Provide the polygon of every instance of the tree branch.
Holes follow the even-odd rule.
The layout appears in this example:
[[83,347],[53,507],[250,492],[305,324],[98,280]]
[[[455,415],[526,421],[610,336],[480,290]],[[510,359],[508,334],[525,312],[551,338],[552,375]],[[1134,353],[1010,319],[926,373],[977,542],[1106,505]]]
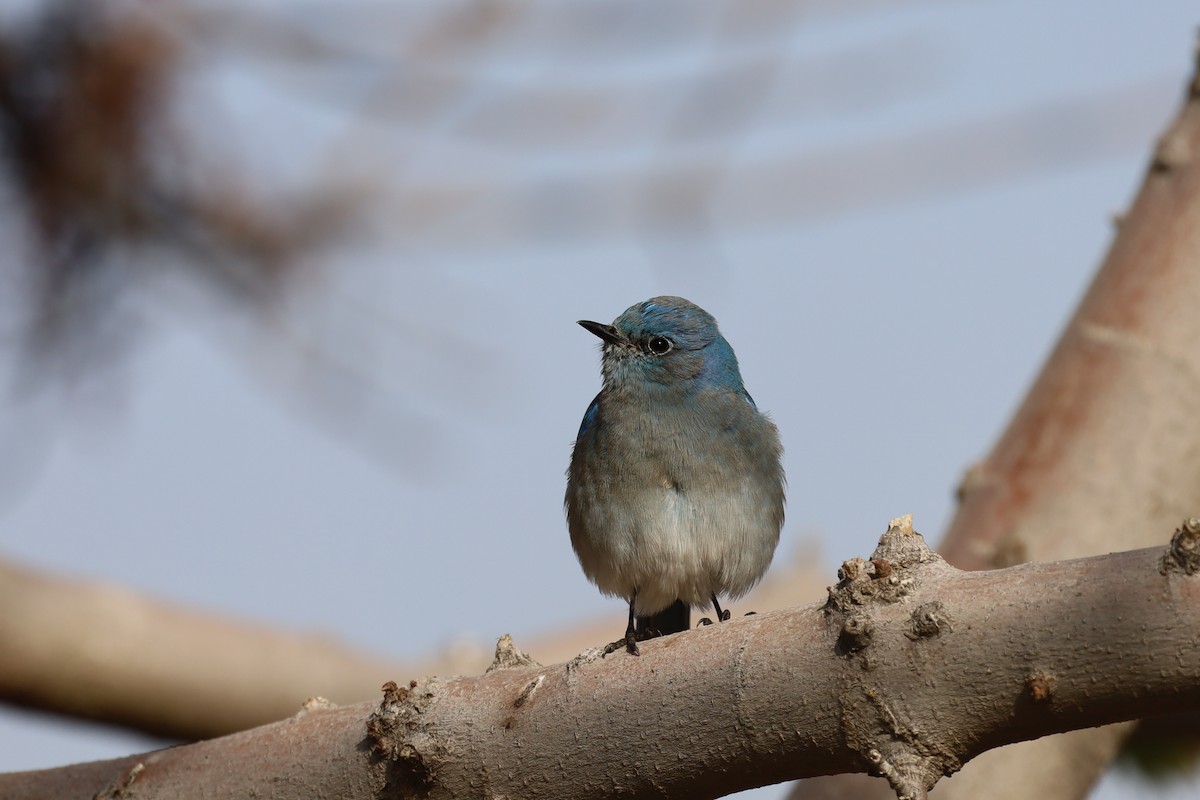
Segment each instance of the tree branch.
[[[1160,138],[1137,198],[1119,222],[1116,237],[1091,286],[1021,406],[985,460],[969,471],[960,488],[961,504],[938,550],[947,560],[963,568],[986,569],[1032,560],[1048,561],[1150,545],[1155,534],[1200,507],[1200,353],[1200,268],[1200,69],[1193,76],[1179,114]],[[1118,751],[1132,725],[1076,733],[1005,752],[990,753],[934,792],[938,799],[1050,796],[1066,799],[1084,797]],[[842,795],[848,788],[801,785],[791,793],[792,800],[809,800]],[[854,795],[862,800],[885,796],[879,791]]]
[[110,762],[0,776],[0,795],[17,800],[39,797],[115,797],[135,785],[138,798],[274,796],[285,785],[291,798],[407,796],[413,790],[433,798],[711,797],[803,776],[869,770],[886,775],[900,797],[920,797],[939,778],[989,748],[1046,734],[1200,706],[1200,520],[1189,520],[1167,547],[1076,560],[1030,564],[989,572],[962,572],[941,561],[903,519],[894,522],[870,561],[848,560],[826,603],[754,616],[644,643],[642,657],[585,655],[551,667],[539,667],[502,640],[493,669],[481,677],[413,680],[404,689],[389,683],[382,704],[327,708],[316,703],[289,720],[213,741]]

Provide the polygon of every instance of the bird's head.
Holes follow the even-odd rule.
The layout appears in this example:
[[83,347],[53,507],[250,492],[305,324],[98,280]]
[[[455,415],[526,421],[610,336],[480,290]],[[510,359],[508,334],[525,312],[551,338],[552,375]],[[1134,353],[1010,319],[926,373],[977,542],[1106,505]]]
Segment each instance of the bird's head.
[[610,325],[589,321],[579,321],[581,326],[603,340],[603,371],[606,385],[615,388],[628,388],[642,383],[691,391],[741,391],[743,386],[734,352],[720,332],[715,319],[700,307],[681,297],[661,296],[631,306]]

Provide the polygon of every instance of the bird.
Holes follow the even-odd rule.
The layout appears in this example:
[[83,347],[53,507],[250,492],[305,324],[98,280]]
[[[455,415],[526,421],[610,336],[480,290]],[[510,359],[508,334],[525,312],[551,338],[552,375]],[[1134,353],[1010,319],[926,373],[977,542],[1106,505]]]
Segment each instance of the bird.
[[719,606],[722,595],[732,602],[745,595],[763,576],[773,557],[783,524],[786,486],[778,429],[745,389],[735,354],[710,313],[682,297],[658,296],[629,307],[609,325],[581,319],[578,324],[602,340],[602,387],[584,414],[571,455],[564,504],[572,546],[585,575],[603,594],[625,598],[630,608],[625,636],[604,648],[605,655],[622,648],[639,656],[638,641],[689,630],[691,609],[712,606],[719,622],[729,619],[730,611]]

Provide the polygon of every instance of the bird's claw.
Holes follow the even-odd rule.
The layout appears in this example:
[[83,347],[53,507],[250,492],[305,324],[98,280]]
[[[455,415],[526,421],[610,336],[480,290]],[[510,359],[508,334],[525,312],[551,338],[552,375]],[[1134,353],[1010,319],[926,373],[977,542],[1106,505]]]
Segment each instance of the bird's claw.
[[636,656],[640,656],[639,650],[635,641],[628,641],[624,639],[620,639],[606,645],[601,652],[601,658],[619,650],[624,649],[632,655]]
[[[731,612],[727,609],[722,610],[718,616],[718,620],[722,622],[728,621],[731,617]],[[698,620],[698,625],[705,626],[712,625],[713,621],[707,617],[705,617]]]
[[602,657],[606,656],[621,649],[625,649],[628,653],[634,656],[641,656],[637,643],[639,637],[632,625],[626,632],[623,638],[610,643],[605,646],[602,653]]

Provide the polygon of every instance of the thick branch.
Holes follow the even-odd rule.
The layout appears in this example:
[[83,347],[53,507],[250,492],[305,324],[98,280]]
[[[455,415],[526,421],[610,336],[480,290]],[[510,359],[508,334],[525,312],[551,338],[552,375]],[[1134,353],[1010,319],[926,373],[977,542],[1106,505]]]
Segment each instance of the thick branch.
[[[1033,560],[1056,560],[1150,545],[1156,533],[1200,508],[1200,324],[1200,114],[1200,75],[1197,71],[1186,94],[1183,107],[1160,140],[1135,202],[1119,223],[1117,236],[1090,288],[1010,424],[984,461],[968,473],[961,486],[961,505],[938,549],[947,560],[961,567],[979,569]],[[1118,750],[1130,726],[1088,731],[1007,752],[991,753],[936,790],[937,798],[1025,797],[1043,793],[1064,799],[1084,796]],[[799,786],[791,795],[794,800],[828,796],[815,787]],[[841,795],[846,789],[834,787],[827,794]]]
[[938,549],[948,560],[967,569],[1003,566],[1023,560],[1052,560],[1151,544],[1155,533],[1200,505],[1200,351],[1200,268],[1200,72],[1196,73],[1181,113],[1162,137],[1135,203],[1121,222],[1108,256],[1024,402],[986,459],[968,474],[961,488],[961,506]]
[[1200,521],[1177,537],[1174,558],[1158,548],[1072,561],[1030,564],[992,572],[961,572],[928,551],[920,537],[897,525],[885,537],[871,561],[847,561],[841,582],[826,604],[748,617],[645,643],[640,658],[619,654],[539,667],[508,651],[510,665],[473,678],[425,679],[387,691],[381,707],[314,708],[283,722],[216,740],[130,759],[0,777],[0,795],[18,800],[46,796],[51,780],[59,798],[85,798],[135,785],[138,798],[194,796],[202,784],[206,798],[269,796],[284,784],[290,797],[376,797],[388,787],[397,797],[417,788],[434,798],[710,797],[798,777],[870,769],[888,774],[899,790],[917,796],[940,775],[990,747],[1060,731],[1182,709],[1200,709],[1200,574],[1192,574]]

